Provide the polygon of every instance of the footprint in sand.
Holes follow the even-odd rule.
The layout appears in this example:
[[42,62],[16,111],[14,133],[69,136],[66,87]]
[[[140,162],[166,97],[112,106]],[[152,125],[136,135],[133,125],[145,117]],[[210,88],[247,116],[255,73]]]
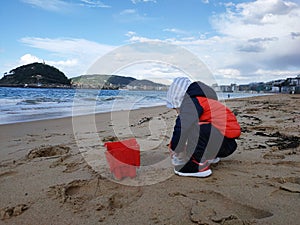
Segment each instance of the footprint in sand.
[[121,185],[114,183],[100,177],[96,177],[89,180],[75,180],[69,183],[65,184],[58,185],[50,187],[48,194],[53,197],[59,200],[62,204],[66,204],[73,209],[74,212],[81,211],[89,211],[98,215],[103,220],[107,217],[113,215],[116,210],[124,208],[136,201],[142,196],[142,192],[140,188],[136,187],[125,187]]
[[18,172],[11,170],[7,170],[9,171],[1,172],[0,173],[0,178],[1,178],[5,177],[14,175]]
[[63,145],[57,145],[53,146],[43,146],[32,149],[27,155],[28,160],[29,159],[32,159],[42,157],[49,157],[58,156],[66,154],[70,151],[70,147]]
[[[251,206],[245,205],[238,202],[232,200],[217,192],[211,191],[196,191],[185,194],[180,194],[185,198],[189,198],[192,202],[190,212],[190,217],[192,222],[199,224],[213,224],[217,223],[226,224],[244,224],[252,220],[257,220],[272,216],[273,214],[267,211],[255,208]],[[173,196],[179,196],[178,195]]]
[[286,191],[292,193],[300,193],[300,177],[282,177],[278,178],[273,178],[272,180],[280,184],[279,187],[280,190]]
[[21,214],[26,210],[30,207],[29,206],[25,204],[19,204],[13,207],[7,207],[0,209],[0,219],[3,220],[8,219],[14,216],[17,216]]
[[285,156],[283,154],[277,153],[269,152],[263,155],[264,160],[265,159],[272,159],[270,160],[277,159],[285,159]]

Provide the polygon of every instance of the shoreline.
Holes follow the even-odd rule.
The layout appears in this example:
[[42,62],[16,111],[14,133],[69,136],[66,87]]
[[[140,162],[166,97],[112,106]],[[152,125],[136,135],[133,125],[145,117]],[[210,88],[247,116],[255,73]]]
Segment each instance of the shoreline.
[[[0,126],[3,125],[13,124],[18,123],[30,122],[46,120],[59,119],[73,117],[73,115],[61,115],[57,116],[44,117],[44,113],[40,113],[40,114],[33,115],[29,116],[30,115],[25,115],[23,116],[24,118],[27,117],[27,118],[32,117],[32,119],[21,119],[13,121],[8,121],[1,123],[0,121]],[[264,96],[275,95],[274,93],[270,94],[266,93],[262,94],[248,96],[240,97],[233,97],[220,99],[221,102],[232,101],[230,100],[240,99],[255,98],[260,96]],[[99,112],[88,114],[84,114],[74,115],[75,116],[87,116],[100,114],[105,113],[109,113],[119,111],[123,111],[121,110],[117,110],[113,111],[107,111]],[[160,104],[162,105],[148,106],[141,106],[137,108],[131,109],[132,110],[136,110],[145,108],[160,107],[165,107],[165,104]],[[22,117],[22,115],[17,115],[21,117]],[[36,118],[36,117],[40,117],[41,118]],[[244,94],[248,94],[250,93],[246,93]]]
[[[144,108],[135,110],[104,113],[88,116],[73,117],[0,125],[0,180],[1,184],[0,203],[0,221],[4,224],[119,224],[223,224],[298,224],[300,203],[297,198],[300,192],[300,139],[299,135],[300,113],[298,106],[300,95],[271,95],[251,98],[226,99],[226,105],[235,112],[242,128],[242,134],[238,141],[238,149],[234,154],[212,166],[213,175],[204,179],[180,177],[173,174],[173,169],[170,163],[167,145],[171,137],[176,115],[174,111],[163,106]],[[132,137],[136,138],[141,147],[141,167],[137,169],[137,177],[132,179],[115,180],[107,168],[106,161],[102,154],[105,150],[103,143],[117,137],[122,140]]]
[[103,114],[108,114],[125,111],[131,111],[147,109],[156,108],[167,108],[163,105],[158,105],[156,106],[142,107],[134,109],[128,110],[120,110],[112,111],[98,112],[89,114],[75,115],[71,115],[59,117],[35,119],[31,120],[20,121],[4,123],[2,125],[0,122],[0,126],[17,124],[22,123],[29,123],[43,121],[54,120],[67,119],[71,119],[74,117],[85,117],[94,116],[96,117]]

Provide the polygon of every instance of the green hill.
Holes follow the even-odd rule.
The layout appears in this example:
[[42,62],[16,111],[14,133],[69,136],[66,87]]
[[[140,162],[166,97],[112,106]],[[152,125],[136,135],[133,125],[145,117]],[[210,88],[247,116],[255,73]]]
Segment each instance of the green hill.
[[151,81],[147,80],[138,80],[134,78],[130,77],[121,76],[115,75],[99,75],[95,74],[97,75],[84,75],[77,77],[72,78],[71,81],[73,87],[80,88],[87,88],[108,89],[130,88],[133,89],[143,89],[152,90],[156,89],[157,90],[160,88],[166,88],[166,86],[162,84],[155,83]]
[[69,79],[65,75],[64,73],[60,71],[56,68],[52,66],[47,65],[44,63],[33,63],[18,67],[4,74],[4,77],[0,81],[0,86],[17,87],[65,87],[80,88],[103,89],[117,89],[146,90],[164,90],[168,86],[161,84],[155,83],[151,81],[147,80],[138,80],[132,77],[128,77],[116,75],[83,75]]
[[43,87],[55,87],[70,86],[70,80],[66,77],[64,73],[60,71],[56,68],[43,63],[32,63],[30,64],[24,65],[16,68],[4,74],[4,77],[0,81],[0,86],[22,86]]
[[131,77],[127,77],[115,75],[82,75],[82,76],[71,78],[71,82],[73,86],[78,87],[96,88],[100,88],[109,89],[109,88],[113,89],[122,88],[124,87],[136,79]]

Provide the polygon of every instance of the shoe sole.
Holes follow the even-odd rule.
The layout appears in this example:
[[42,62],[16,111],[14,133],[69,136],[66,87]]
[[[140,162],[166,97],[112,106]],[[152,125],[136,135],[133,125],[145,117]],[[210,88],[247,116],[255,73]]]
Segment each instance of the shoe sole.
[[176,175],[188,177],[198,177],[202,178],[210,176],[212,173],[211,169],[206,170],[206,171],[194,173],[184,173],[177,171],[174,169],[174,172]]

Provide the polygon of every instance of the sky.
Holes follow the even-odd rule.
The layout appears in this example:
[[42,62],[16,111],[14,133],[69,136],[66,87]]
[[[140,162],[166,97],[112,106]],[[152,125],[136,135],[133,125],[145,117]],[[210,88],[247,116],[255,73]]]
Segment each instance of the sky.
[[[213,83],[224,84],[247,84],[253,82],[263,82],[297,76],[300,72],[300,0],[249,0],[233,1],[225,0],[221,1],[209,0],[168,0],[0,0],[0,24],[1,30],[0,41],[0,78],[11,70],[19,66],[35,62],[44,62],[61,70],[69,78],[89,73],[91,67],[100,61],[112,64],[119,59],[105,57],[114,53],[115,56],[134,55],[143,57],[143,61],[138,61],[137,57],[126,61],[127,64],[119,64],[121,68],[113,68],[116,74],[134,77],[138,79],[147,79],[164,83],[170,83],[175,76],[190,76],[186,68],[193,67],[195,73],[201,74],[201,69],[188,61],[195,56],[208,69],[213,77]],[[150,50],[159,52],[153,56],[142,55],[136,50],[130,53],[126,52],[126,46],[138,47],[141,43],[149,47],[147,43],[162,43],[168,49],[175,49],[176,51],[154,48]],[[168,61],[172,57],[178,60]],[[98,72],[102,74],[101,68]]]

